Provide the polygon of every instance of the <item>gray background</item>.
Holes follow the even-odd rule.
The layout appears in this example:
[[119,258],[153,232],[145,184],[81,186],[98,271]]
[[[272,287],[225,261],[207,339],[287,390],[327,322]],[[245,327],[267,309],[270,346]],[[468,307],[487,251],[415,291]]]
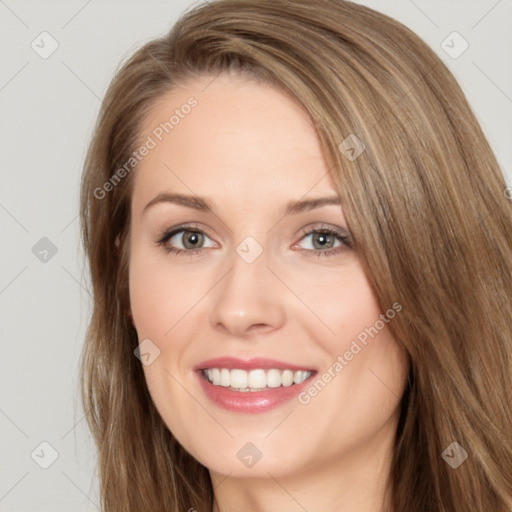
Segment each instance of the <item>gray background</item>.
[[[95,452],[78,399],[77,367],[90,308],[87,278],[82,275],[82,260],[78,247],[78,189],[82,163],[103,93],[120,61],[145,42],[166,32],[184,9],[198,3],[185,0],[161,1],[108,1],[92,0],[42,1],[0,0],[1,73],[0,78],[2,183],[0,200],[1,252],[0,298],[2,311],[1,334],[1,390],[0,413],[1,444],[0,511],[93,511],[98,509],[98,484],[95,471]],[[391,15],[414,30],[433,47],[458,78],[508,176],[508,184],[512,183],[512,58],[512,0],[408,0],[392,1],[364,0],[364,4]],[[455,59],[446,53],[440,45],[455,30],[470,44],[467,50]],[[47,31],[58,44],[57,50],[45,59],[39,55],[51,49],[52,40],[42,32]],[[452,53],[461,49],[461,41],[451,39]]]

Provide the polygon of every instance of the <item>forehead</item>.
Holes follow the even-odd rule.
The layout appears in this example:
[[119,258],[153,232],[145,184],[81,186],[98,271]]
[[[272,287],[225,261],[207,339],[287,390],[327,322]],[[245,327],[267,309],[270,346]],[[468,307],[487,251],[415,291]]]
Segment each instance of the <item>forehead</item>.
[[215,197],[220,201],[241,198],[246,202],[271,202],[284,196],[300,198],[315,186],[315,192],[334,191],[315,130],[309,118],[301,106],[280,90],[238,75],[224,74],[215,77],[196,77],[158,99],[148,115],[142,128],[140,140],[151,141],[152,148],[136,167],[133,203],[152,200],[150,196],[166,190]]

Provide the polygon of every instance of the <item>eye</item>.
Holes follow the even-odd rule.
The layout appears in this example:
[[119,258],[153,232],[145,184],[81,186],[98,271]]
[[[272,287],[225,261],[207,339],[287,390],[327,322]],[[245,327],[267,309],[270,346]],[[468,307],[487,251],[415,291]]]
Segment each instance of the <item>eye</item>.
[[340,231],[329,227],[324,226],[322,227],[314,228],[304,233],[300,241],[293,246],[310,253],[313,253],[319,256],[324,255],[331,255],[336,254],[353,246],[350,236]]
[[304,237],[304,239],[309,239],[308,247],[303,247],[307,249],[324,250],[329,249],[340,246],[343,243],[334,235],[329,233],[316,231],[309,234]]
[[216,243],[212,241],[205,232],[199,229],[192,228],[188,228],[181,226],[166,232],[157,243],[165,247],[168,252],[173,252],[177,254],[182,252],[186,252],[190,254],[194,254],[205,248],[212,247],[216,247]]
[[[352,247],[353,245],[351,237],[344,232],[327,226],[321,226],[305,232],[300,239],[292,248],[297,248],[307,253],[313,254],[319,257],[323,255],[333,255]],[[193,226],[180,226],[169,230],[164,233],[157,242],[158,245],[163,246],[168,253],[191,255],[199,254],[203,249],[217,247],[217,244],[200,228]]]

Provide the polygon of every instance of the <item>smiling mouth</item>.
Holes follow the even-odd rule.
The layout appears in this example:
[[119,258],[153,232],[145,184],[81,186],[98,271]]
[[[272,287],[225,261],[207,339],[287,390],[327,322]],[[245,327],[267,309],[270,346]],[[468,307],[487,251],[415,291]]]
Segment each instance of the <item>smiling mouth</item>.
[[241,369],[215,368],[207,368],[200,371],[203,377],[214,386],[224,387],[234,391],[243,392],[255,392],[269,390],[284,387],[288,387],[303,383],[306,380],[315,372],[309,370],[273,369],[255,369],[248,371]]

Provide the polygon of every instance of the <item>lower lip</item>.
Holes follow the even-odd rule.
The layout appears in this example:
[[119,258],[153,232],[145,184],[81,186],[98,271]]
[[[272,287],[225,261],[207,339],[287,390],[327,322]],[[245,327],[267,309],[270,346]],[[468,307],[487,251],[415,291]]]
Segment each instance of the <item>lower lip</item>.
[[241,392],[220,386],[216,386],[209,382],[199,370],[197,374],[204,392],[211,401],[222,408],[231,411],[243,413],[260,413],[269,411],[278,407],[291,400],[295,397],[308,385],[312,375],[302,383],[293,385],[286,387],[271,388],[260,391],[253,391]]

